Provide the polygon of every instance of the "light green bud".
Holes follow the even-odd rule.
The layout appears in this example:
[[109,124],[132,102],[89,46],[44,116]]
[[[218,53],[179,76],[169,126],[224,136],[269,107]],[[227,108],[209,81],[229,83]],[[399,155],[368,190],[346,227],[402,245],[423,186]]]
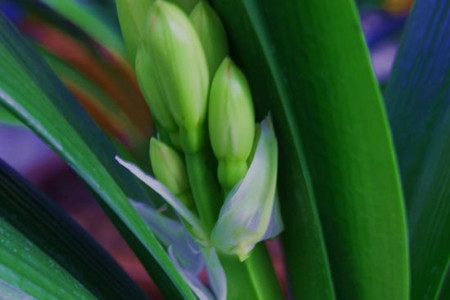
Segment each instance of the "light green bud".
[[180,139],[183,150],[188,153],[194,153],[201,149],[204,143],[203,130],[207,107],[207,96],[209,85],[209,76],[205,56],[199,39],[187,15],[175,5],[162,1],[156,1],[152,6],[140,49],[144,53],[149,65],[153,70],[148,78],[140,78],[145,83],[151,80],[157,84],[149,84],[147,88],[150,94],[159,93],[167,103],[170,112],[180,129]]
[[191,21],[199,36],[206,56],[210,76],[213,77],[220,64],[228,54],[228,46],[226,34],[224,27],[220,19],[212,7],[205,1],[200,1],[194,8],[191,13],[190,16]]
[[167,0],[177,5],[187,13],[191,12],[191,11],[194,7],[199,1],[200,0]]
[[169,190],[189,207],[192,207],[193,203],[190,194],[190,188],[185,165],[183,159],[177,152],[167,145],[160,141],[154,138],[150,139],[150,160],[156,179],[165,185]]
[[155,0],[117,0],[116,2],[118,15],[121,29],[122,33],[131,61],[134,62],[140,38],[141,38],[142,34],[148,14],[149,7]]
[[144,47],[140,46],[137,52],[135,67],[138,81],[140,88],[152,112],[152,114],[157,121],[169,135],[172,142],[176,144],[177,142],[173,140],[176,136],[178,139],[178,126],[169,110],[167,101],[165,101],[161,91],[159,82],[160,78],[151,62],[150,58],[147,54]]
[[218,172],[219,181],[224,188],[231,189],[237,182],[243,178],[247,170],[247,159],[251,153],[254,140],[255,128],[255,118],[251,95],[247,81],[244,75],[233,63],[230,58],[225,58],[214,76],[211,88],[209,103],[208,116],[209,134],[213,150],[215,155],[219,161]]

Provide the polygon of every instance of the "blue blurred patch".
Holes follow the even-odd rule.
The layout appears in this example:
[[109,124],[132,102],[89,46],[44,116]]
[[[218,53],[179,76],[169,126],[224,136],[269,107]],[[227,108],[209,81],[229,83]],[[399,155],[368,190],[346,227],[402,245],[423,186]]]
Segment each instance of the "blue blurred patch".
[[369,10],[360,11],[361,21],[366,40],[369,48],[371,48],[400,32],[403,28],[405,24],[407,19],[407,15],[396,15],[390,14],[382,10],[374,9]]
[[17,1],[13,0],[0,0],[0,10],[10,21],[14,23],[18,23],[24,16],[25,12],[19,4],[17,4]]

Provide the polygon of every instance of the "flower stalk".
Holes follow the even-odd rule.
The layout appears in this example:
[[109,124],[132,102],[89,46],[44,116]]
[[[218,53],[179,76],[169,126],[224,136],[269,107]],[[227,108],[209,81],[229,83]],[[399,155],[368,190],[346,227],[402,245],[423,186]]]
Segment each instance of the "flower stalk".
[[[227,58],[228,48],[225,31],[221,22],[214,10],[204,0],[197,4],[189,16],[178,6],[161,0],[152,1],[144,22],[138,33],[135,64],[139,84],[159,126],[169,137],[171,144],[184,154],[184,160],[176,150],[156,139],[150,141],[150,158],[157,180],[143,173],[139,168],[119,159],[121,163],[163,197],[177,213],[202,250],[215,296],[221,299],[280,299],[282,295],[266,249],[261,241],[276,236],[283,228],[275,198],[277,165],[277,145],[272,125],[269,118],[263,122],[260,136],[255,140],[255,118],[250,89],[243,73]],[[199,292],[198,297],[209,295],[208,291],[201,288],[195,274],[182,270],[194,290]],[[169,246],[169,252],[176,266],[182,266]],[[213,281],[224,277],[225,284]],[[147,216],[156,214],[148,208]],[[122,25],[130,26],[125,20],[121,20]],[[195,1],[183,3],[191,5]],[[156,225],[148,222],[151,227]]]
[[[250,90],[245,76],[234,64],[230,58],[225,58],[216,73],[213,80],[210,94],[208,115],[209,123],[209,131],[211,142],[215,155],[219,162],[218,171],[219,181],[226,194],[243,179],[248,170],[248,162],[256,149],[254,145],[255,135],[254,110]],[[275,284],[277,281],[270,257],[264,243],[258,243],[252,251],[247,254],[244,262],[256,293],[259,299],[282,299],[282,293],[279,285]]]

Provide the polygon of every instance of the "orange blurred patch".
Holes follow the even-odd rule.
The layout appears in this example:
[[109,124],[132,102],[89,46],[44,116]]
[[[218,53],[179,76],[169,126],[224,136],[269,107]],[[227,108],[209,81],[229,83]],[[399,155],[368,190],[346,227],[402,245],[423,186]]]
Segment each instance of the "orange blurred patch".
[[71,82],[63,78],[63,81],[67,87],[78,100],[85,110],[90,114],[100,127],[110,134],[117,138],[121,143],[127,147],[131,147],[132,143],[128,134],[126,133],[133,130],[133,129],[127,120],[125,116],[116,116],[108,112],[108,110],[96,101],[93,96],[88,93]]
[[[121,109],[130,121],[134,129],[128,132],[128,141],[137,140],[147,140],[153,132],[150,112],[146,103],[141,94],[134,74],[128,63],[118,55],[99,45],[95,45],[98,51],[97,54],[80,41],[66,34],[59,29],[34,18],[28,18],[23,21],[20,27],[23,31],[34,39],[45,49],[66,62],[105,92]],[[111,113],[106,108],[100,109],[98,105],[94,104],[90,104],[91,114],[95,109],[96,113],[94,117],[102,125],[118,134],[117,124],[113,127],[111,122],[114,118],[107,115]],[[91,100],[91,97],[84,97],[84,106],[87,107],[87,102]],[[138,136],[130,136],[132,134]]]
[[413,0],[386,0],[384,4],[384,9],[390,12],[398,14],[401,14],[409,12],[413,4]]

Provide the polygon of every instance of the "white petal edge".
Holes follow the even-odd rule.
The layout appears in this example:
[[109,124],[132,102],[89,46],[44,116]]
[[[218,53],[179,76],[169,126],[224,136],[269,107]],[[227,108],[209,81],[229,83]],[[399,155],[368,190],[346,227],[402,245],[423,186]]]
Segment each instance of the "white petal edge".
[[227,284],[225,272],[222,266],[216,251],[212,246],[208,248],[203,248],[202,251],[204,259],[206,264],[209,281],[213,291],[217,300],[226,300],[227,294]]
[[168,252],[169,256],[177,269],[185,280],[196,296],[201,300],[215,300],[215,298],[209,290],[199,279],[196,275],[188,271],[181,266],[178,261],[171,247],[169,247]]

